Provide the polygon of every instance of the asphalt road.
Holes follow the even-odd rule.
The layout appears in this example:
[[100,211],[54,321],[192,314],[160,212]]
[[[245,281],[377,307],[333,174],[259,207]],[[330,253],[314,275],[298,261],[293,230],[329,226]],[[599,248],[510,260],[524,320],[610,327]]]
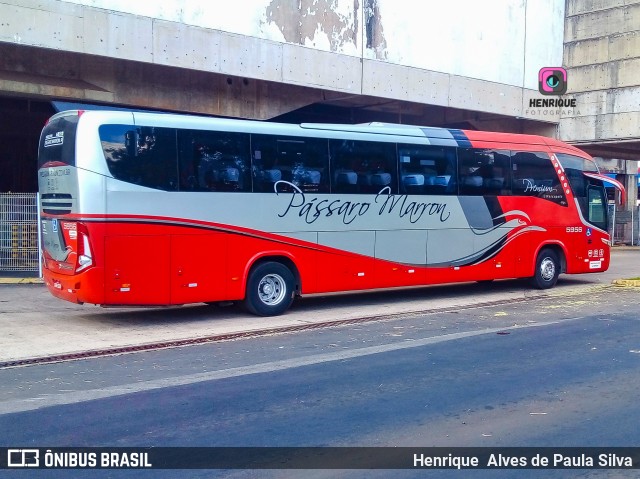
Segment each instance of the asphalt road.
[[[581,447],[632,446],[640,445],[640,405],[636,397],[640,374],[639,289],[604,288],[584,294],[534,298],[456,311],[409,315],[405,318],[103,358],[0,370],[0,425],[2,446],[42,447],[63,446],[395,446],[422,447],[447,446],[491,446]],[[29,477],[427,477],[426,471],[302,471],[298,470],[236,471],[60,471],[29,471]],[[434,471],[428,471],[428,477],[636,477],[639,471],[574,470],[570,471]]]

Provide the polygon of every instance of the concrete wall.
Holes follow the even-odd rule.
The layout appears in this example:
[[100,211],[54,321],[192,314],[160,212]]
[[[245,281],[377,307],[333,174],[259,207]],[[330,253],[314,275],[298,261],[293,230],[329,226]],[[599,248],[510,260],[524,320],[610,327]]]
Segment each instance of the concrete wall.
[[[640,71],[640,0],[568,0],[565,37],[564,63],[568,69],[568,95],[577,99],[576,113],[562,118],[559,131],[561,139],[573,142],[616,142],[620,146],[625,142],[633,142],[636,159],[640,157]],[[630,148],[630,157],[635,156]]]
[[595,156],[600,156],[597,163],[606,171],[616,173],[627,189],[627,203],[618,207],[616,219],[616,239],[623,242],[633,244],[630,211],[635,211],[638,191],[636,178],[637,162],[632,160],[640,160],[640,0],[568,0],[565,24],[565,36],[564,63],[568,71],[568,96],[576,99],[577,107],[569,114],[562,117],[559,126],[560,139],[575,143]]
[[[538,68],[560,64],[564,0],[492,0],[491,8],[474,0],[451,2],[422,2],[399,0],[236,0],[233,11],[217,3],[191,0],[166,0],[162,2],[136,2],[120,0],[0,0],[0,91],[57,96],[61,90],[71,98],[254,118],[267,118],[322,100],[358,95],[517,117],[528,117],[528,99],[535,94]],[[25,47],[38,48],[35,60],[19,53]]]
[[561,44],[564,30],[564,0],[491,0],[490,4],[473,0],[459,0],[452,2],[418,2],[414,0],[265,0],[236,0],[233,10],[221,7],[219,2],[168,0],[161,2],[135,2],[120,0],[66,0],[71,3],[207,29],[221,31],[265,40],[302,46],[319,51],[383,61],[393,64],[533,89],[537,89],[537,71],[544,66],[558,66],[562,58]]

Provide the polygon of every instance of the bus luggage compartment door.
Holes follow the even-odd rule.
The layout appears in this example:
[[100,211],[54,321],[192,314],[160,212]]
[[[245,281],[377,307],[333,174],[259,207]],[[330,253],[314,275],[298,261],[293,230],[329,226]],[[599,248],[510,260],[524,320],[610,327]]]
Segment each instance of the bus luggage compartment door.
[[118,305],[168,305],[170,300],[169,287],[169,262],[170,258],[169,235],[155,235],[153,236],[111,236],[105,238],[105,304]]
[[171,304],[184,304],[188,303],[220,301],[225,300],[227,292],[226,284],[228,251],[227,250],[227,235],[223,233],[208,233],[204,234],[178,235],[171,236]]

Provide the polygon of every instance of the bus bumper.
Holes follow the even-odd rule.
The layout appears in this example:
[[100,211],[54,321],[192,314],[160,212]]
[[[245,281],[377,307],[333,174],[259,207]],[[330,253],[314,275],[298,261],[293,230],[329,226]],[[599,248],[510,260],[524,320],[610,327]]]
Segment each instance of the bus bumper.
[[56,297],[74,303],[81,304],[85,303],[102,304],[104,300],[104,276],[103,269],[95,267],[74,275],[66,275],[57,273],[44,269],[43,274],[44,281],[50,293]]

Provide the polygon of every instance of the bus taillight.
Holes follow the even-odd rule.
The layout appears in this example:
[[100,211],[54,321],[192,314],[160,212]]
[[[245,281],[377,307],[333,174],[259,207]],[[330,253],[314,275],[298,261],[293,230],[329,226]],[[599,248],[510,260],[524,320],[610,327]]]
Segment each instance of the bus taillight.
[[77,226],[78,242],[78,256],[76,272],[79,272],[93,265],[93,257],[89,239],[88,231],[84,225],[79,222]]

